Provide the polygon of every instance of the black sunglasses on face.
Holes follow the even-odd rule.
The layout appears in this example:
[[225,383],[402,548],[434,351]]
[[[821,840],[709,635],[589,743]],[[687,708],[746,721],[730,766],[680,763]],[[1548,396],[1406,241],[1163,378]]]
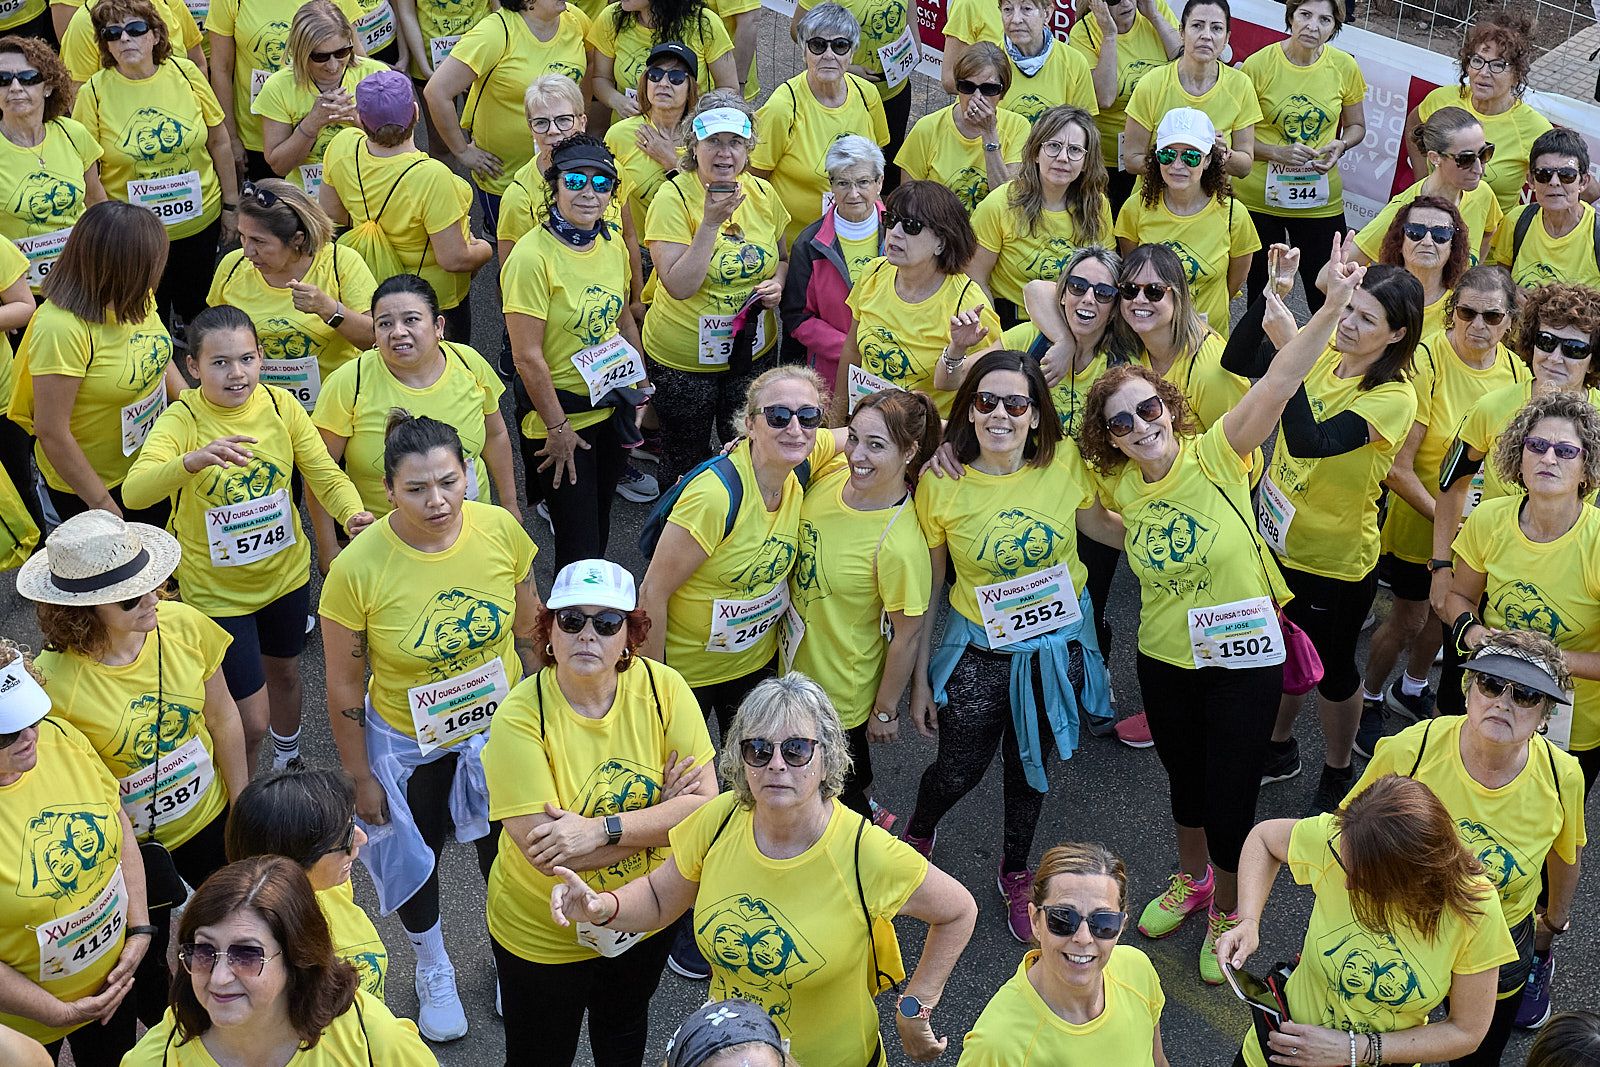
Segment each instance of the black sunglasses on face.
[[575,635],[581,633],[586,623],[592,621],[596,632],[599,636],[606,637],[615,635],[625,623],[627,618],[626,614],[616,609],[605,609],[592,614],[586,613],[574,607],[564,607],[556,611],[556,623],[564,633]]
[[44,82],[44,75],[36,69],[29,68],[17,72],[0,71],[0,87],[9,87],[14,81],[24,86],[33,86]]
[[312,857],[313,862],[320,859],[324,856],[336,853],[350,854],[354,846],[355,824],[353,817],[347,825],[340,841],[334,845],[319,850]]
[[1103,283],[1092,283],[1078,275],[1068,275],[1065,284],[1068,293],[1075,298],[1080,298],[1088,292],[1093,291],[1096,303],[1104,305],[1112,303],[1118,295],[1117,286]]
[[884,215],[884,227],[885,233],[899,226],[908,237],[916,237],[922,233],[926,224],[920,220],[906,216],[897,214],[891,211],[886,211]]
[[1142,292],[1149,303],[1159,303],[1173,287],[1164,283],[1139,283],[1129,282],[1118,285],[1118,290],[1124,300],[1132,301]]
[[1530,436],[1524,439],[1523,446],[1525,451],[1531,454],[1542,457],[1553,449],[1558,459],[1570,461],[1577,458],[1583,454],[1582,446],[1567,442],[1552,442],[1540,437]]
[[781,754],[784,763],[793,768],[805,767],[810,763],[820,742],[814,738],[792,737],[778,743],[764,738],[747,738],[740,742],[741,757],[746,765],[757,769],[767,767],[775,753]]
[[1004,86],[998,83],[979,83],[964,79],[956,81],[958,94],[968,96],[978,93],[986,97],[992,98],[999,97],[1005,90]]
[[1418,223],[1406,222],[1402,227],[1402,232],[1405,238],[1413,242],[1421,242],[1426,236],[1431,236],[1436,244],[1444,244],[1452,241],[1456,233],[1454,225],[1441,225],[1429,226]]
[[145,20],[131,20],[121,25],[108,25],[99,30],[101,39],[108,42],[113,42],[118,40],[125,34],[132,39],[144,36],[150,32],[150,26]]
[[686,70],[656,66],[647,68],[646,77],[652,83],[659,83],[664,79],[674,86],[681,86],[688,80],[689,74]]
[[23,731],[16,731],[14,732],[0,734],[0,752],[8,749],[16,743],[20,737]]
[[1193,168],[1199,166],[1207,155],[1198,149],[1188,148],[1181,150],[1171,147],[1157,149],[1156,156],[1158,164],[1165,166],[1171,165],[1175,160],[1181,158],[1185,166]]
[[854,51],[854,46],[847,38],[838,38],[826,39],[817,37],[807,39],[806,46],[810,53],[819,56],[830,50],[837,56],[845,56]]
[[1485,696],[1491,699],[1499,698],[1509,688],[1512,694],[1512,703],[1520,708],[1527,709],[1538,707],[1549,698],[1536,691],[1523,685],[1471,671],[1473,675],[1474,684]]
[[1007,414],[1012,417],[1022,417],[1031,409],[1033,401],[1028,397],[1016,394],[1002,396],[986,391],[980,391],[973,396],[972,407],[981,414],[990,414],[1003,404]]
[[1112,940],[1119,936],[1126,918],[1125,912],[1102,910],[1084,915],[1071,906],[1042,906],[1047,928],[1051,934],[1060,937],[1074,937],[1082,923],[1087,922],[1090,935],[1097,940]]
[[1153,395],[1135,405],[1132,412],[1120,412],[1106,419],[1106,428],[1113,436],[1124,437],[1132,433],[1135,427],[1134,415],[1147,424],[1153,423],[1164,411],[1164,403],[1158,395]]
[[1464,170],[1472,168],[1475,164],[1480,162],[1486,166],[1493,156],[1495,151],[1495,144],[1486,142],[1481,149],[1475,152],[1464,152],[1452,154],[1444,154],[1446,158],[1454,162],[1457,167]]
[[240,189],[241,196],[253,199],[262,207],[269,209],[275,206],[279,201],[277,195],[268,190],[261,189],[252,182],[246,181]]
[[267,955],[261,946],[247,945],[228,945],[225,950],[202,942],[190,942],[179,946],[177,955],[181,964],[190,975],[209,974],[215,966],[219,955],[225,955],[230,970],[237,975],[260,977],[267,962],[280,956],[282,952]]
[[1458,304],[1454,310],[1456,319],[1464,324],[1470,324],[1474,318],[1482,318],[1487,325],[1492,327],[1500,325],[1507,316],[1507,312],[1499,310],[1481,310]]
[[116,602],[116,606],[123,612],[131,612],[137,609],[144,599],[143,595],[141,595]]
[[325,63],[331,60],[343,61],[349,58],[353,52],[353,46],[347,45],[328,51],[311,51],[308,56],[311,63]]
[[1546,352],[1554,352],[1559,349],[1561,355],[1570,360],[1579,361],[1589,357],[1593,350],[1591,344],[1581,340],[1562,338],[1547,331],[1540,330],[1536,334],[1535,341],[1536,349]]
[[1563,167],[1535,167],[1532,171],[1533,182],[1537,185],[1549,184],[1558,178],[1561,185],[1572,185],[1580,178],[1580,171],[1575,167],[1561,166]]
[[805,405],[795,409],[784,405],[769,405],[760,409],[769,427],[776,429],[785,429],[792,419],[798,418],[801,426],[807,429],[814,429],[820,426],[824,416],[821,408],[814,405]]

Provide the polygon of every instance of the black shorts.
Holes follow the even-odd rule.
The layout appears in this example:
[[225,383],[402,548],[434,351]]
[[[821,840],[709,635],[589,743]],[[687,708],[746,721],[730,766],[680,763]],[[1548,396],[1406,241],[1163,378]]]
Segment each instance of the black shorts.
[[1356,661],[1356,651],[1364,620],[1373,603],[1376,590],[1376,571],[1356,581],[1330,578],[1295,569],[1279,560],[1280,570],[1294,597],[1283,610],[1311,639],[1324,665],[1324,676],[1317,688],[1321,696],[1330,701],[1343,701],[1355,693],[1362,679]]
[[306,622],[310,606],[310,581],[264,607],[246,615],[214,619],[233,639],[224,657],[222,670],[230,692],[236,701],[250,697],[262,689],[266,681],[261,656],[289,659],[302,655],[306,642]]
[[1431,574],[1425,564],[1402,560],[1390,553],[1385,553],[1379,557],[1378,573],[1388,584],[1394,596],[1399,599],[1416,602],[1426,602],[1430,600],[1431,586]]

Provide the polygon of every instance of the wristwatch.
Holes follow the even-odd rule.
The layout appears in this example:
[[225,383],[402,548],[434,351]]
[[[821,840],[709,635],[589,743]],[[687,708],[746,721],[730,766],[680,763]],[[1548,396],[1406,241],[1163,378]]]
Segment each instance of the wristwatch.
[[608,845],[618,845],[623,837],[623,826],[619,815],[606,815],[603,820]]
[[333,314],[324,320],[329,327],[336,329],[345,321],[345,315],[337,302]]
[[875,711],[875,717],[882,723],[888,724],[897,721],[898,716],[893,716],[881,711]]
[[905,1018],[926,1020],[930,1018],[934,1007],[923,1003],[915,995],[907,993],[900,996],[898,1000],[898,1014]]
[[996,152],[1001,150],[1001,144],[998,142],[985,142],[983,146],[985,152]]
[[1453,559],[1444,559],[1432,558],[1427,563],[1427,568],[1431,574],[1443,570],[1449,570],[1453,569]]

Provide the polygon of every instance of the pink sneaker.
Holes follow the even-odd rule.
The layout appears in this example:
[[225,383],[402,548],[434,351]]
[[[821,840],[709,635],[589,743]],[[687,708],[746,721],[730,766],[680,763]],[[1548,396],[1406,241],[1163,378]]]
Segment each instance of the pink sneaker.
[[1020,943],[1029,944],[1034,940],[1028,908],[1034,872],[1028,869],[1017,872],[1005,872],[1002,868],[997,875],[997,886],[1007,906],[1007,922],[1012,936]]
[[1153,741],[1145,712],[1140,712],[1115,723],[1114,731],[1118,740],[1129,747],[1140,749],[1152,747]]
[[1166,937],[1177,930],[1189,916],[1198,912],[1205,913],[1212,903],[1215,880],[1214,872],[1208,865],[1205,877],[1197,882],[1186,873],[1180,872],[1171,876],[1167,890],[1149,902],[1142,913],[1138,926],[1141,933],[1155,939]]
[[937,830],[932,836],[925,838],[917,837],[906,832],[902,836],[902,840],[920,854],[930,859],[937,839]]
[[882,806],[874,799],[869,798],[869,806],[871,813],[871,822],[886,831],[892,833],[892,829],[898,820],[896,815],[886,808]]

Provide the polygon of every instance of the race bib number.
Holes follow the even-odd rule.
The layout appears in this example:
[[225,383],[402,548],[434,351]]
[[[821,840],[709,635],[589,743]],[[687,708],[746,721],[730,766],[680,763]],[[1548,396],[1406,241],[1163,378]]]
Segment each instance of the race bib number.
[[197,735],[149,765],[119,780],[121,803],[137,836],[143,838],[153,834],[157,826],[181,819],[206,795],[215,779],[215,773],[211,757]]
[[389,0],[381,0],[379,6],[357,18],[354,23],[354,28],[362,40],[369,55],[382,49],[395,39],[395,24],[392,10]]
[[1266,177],[1266,199],[1268,204],[1285,209],[1296,210],[1324,207],[1329,204],[1330,192],[1328,175],[1308,166],[1292,166],[1268,162]]
[[864,397],[886,389],[897,389],[902,388],[856,365],[849,365],[847,373],[847,396],[849,413],[853,414],[858,403]]
[[120,413],[122,437],[121,448],[123,456],[131,456],[142,446],[155,422],[166,406],[165,377],[158,379],[153,390],[143,398],[121,408]]
[[210,0],[185,0],[185,4],[199,28],[203,30],[205,21],[209,15]]
[[107,887],[87,906],[68,915],[42,923],[35,931],[39,947],[39,979],[40,983],[67,979],[87,969],[121,943],[126,921],[127,894],[123,872],[120,863]]
[[1467,492],[1463,500],[1461,517],[1464,521],[1482,501],[1485,481],[1484,471],[1481,467],[1473,476]]
[[250,100],[253,105],[266,82],[273,72],[253,67],[250,72],[249,90]]
[[40,235],[16,240],[16,246],[28,260],[27,277],[30,288],[38,289],[53,269],[71,231],[69,227]]
[[476,501],[480,499],[480,483],[478,472],[479,458],[470,456],[466,465],[466,476],[467,486],[466,499]]
[[576,926],[578,943],[587,947],[604,957],[613,958],[621,955],[636,944],[647,935],[643,932],[628,932],[599,927],[587,922],[579,921]]
[[320,368],[315,355],[291,359],[269,359],[261,361],[260,382],[286,390],[293,395],[307,411],[314,409],[320,392]]
[[180,174],[146,180],[130,180],[127,185],[129,201],[150,210],[168,227],[200,217],[202,213],[203,205],[200,175],[198,171],[187,171]]
[[298,167],[298,172],[302,187],[309,196],[316,197],[323,182],[323,163],[303,164]]
[[1279,555],[1287,555],[1286,543],[1288,532],[1296,511],[1285,495],[1269,477],[1264,477],[1261,482],[1257,505],[1258,530],[1265,541]]
[[799,647],[803,641],[806,633],[806,623],[792,603],[783,614],[778,631],[780,659],[784,674],[788,673],[792,668]]
[[431,64],[436,69],[450,54],[455,44],[460,40],[462,35],[456,34],[429,38],[428,43]]
[[718,599],[713,601],[711,618],[710,635],[706,647],[707,651],[722,653],[738,653],[755,646],[770,629],[780,621],[789,607],[787,582],[780,584],[763,596],[748,600]]
[[889,43],[876,49],[876,53],[882,66],[885,87],[893,88],[906,80],[915,68],[920,58],[913,33],[909,24],[899,36]]
[[603,397],[615,388],[633,385],[647,376],[639,353],[619,334],[608,341],[582,350],[572,357],[573,365],[587,385],[591,404],[598,404]]
[[1194,664],[1197,668],[1212,667],[1238,669],[1279,664],[1285,661],[1285,646],[1274,605],[1269,597],[1258,597],[1209,608],[1197,608],[1188,610],[1188,624]]
[[488,728],[493,715],[504,701],[510,690],[503,664],[498,656],[479,668],[438,682],[411,687],[408,691],[408,700],[420,749],[424,753],[448,746]]
[[1570,701],[1555,704],[1552,713],[1540,730],[1549,742],[1564,751],[1569,751],[1571,730],[1573,721],[1573,707]]
[[991,649],[1000,649],[1077,622],[1083,617],[1066,565],[1061,564],[1022,577],[975,588],[974,592],[986,635]]
[[8,17],[20,11],[26,5],[26,0],[4,0],[4,2],[0,2],[0,18]]
[[1117,166],[1119,170],[1124,170],[1124,142],[1125,134],[1120,131],[1117,135]]
[[296,513],[291,502],[288,490],[284,489],[263,498],[242,503],[212,507],[205,511],[211,561],[215,567],[242,566],[268,558],[296,543]]
[[[726,366],[729,362],[735,336],[732,327],[735,316],[722,316],[708,315],[699,317],[698,362],[703,365]],[[766,315],[764,311],[757,311],[756,334],[752,351],[759,354],[767,344],[766,325]]]

